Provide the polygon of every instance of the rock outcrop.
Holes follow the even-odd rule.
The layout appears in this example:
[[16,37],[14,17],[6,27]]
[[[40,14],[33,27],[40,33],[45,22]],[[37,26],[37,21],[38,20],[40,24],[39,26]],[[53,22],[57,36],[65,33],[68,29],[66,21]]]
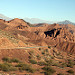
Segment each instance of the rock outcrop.
[[[12,33],[10,34],[12,34],[21,40],[24,41],[30,42],[36,45],[43,45],[41,46],[46,45],[50,45],[55,46],[56,44],[58,48],[58,46],[62,48],[60,49],[65,51],[67,50],[70,52],[72,52],[70,51],[74,52],[75,46],[74,45],[72,46],[68,46],[72,44],[71,43],[75,44],[73,43],[75,43],[75,34],[74,36],[75,32],[75,26],[70,25],[66,25],[52,24],[44,24],[46,23],[42,24],[40,25],[42,26],[39,26],[40,24],[35,25],[40,27],[30,27],[30,23],[27,22],[21,19],[15,18],[15,19],[8,21],[0,20],[0,25],[1,27],[0,28],[1,29],[6,30],[7,31]],[[67,43],[69,42],[69,45],[67,45],[63,43],[63,44],[62,46],[61,43],[64,42]],[[66,46],[65,47],[65,50],[63,49],[63,45]],[[68,50],[68,48],[69,47],[70,50]],[[5,27],[1,28],[3,26]],[[18,36],[19,35],[21,36]],[[2,26],[1,25],[2,24]]]

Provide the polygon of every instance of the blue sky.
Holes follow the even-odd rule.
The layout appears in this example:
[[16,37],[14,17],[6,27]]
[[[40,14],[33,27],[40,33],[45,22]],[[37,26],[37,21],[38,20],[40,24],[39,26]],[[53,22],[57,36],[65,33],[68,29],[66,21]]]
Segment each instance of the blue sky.
[[0,14],[2,14],[11,18],[26,18],[24,17],[33,18],[37,18],[45,20],[54,21],[58,21],[69,20],[73,22],[75,22],[75,0],[0,0]]

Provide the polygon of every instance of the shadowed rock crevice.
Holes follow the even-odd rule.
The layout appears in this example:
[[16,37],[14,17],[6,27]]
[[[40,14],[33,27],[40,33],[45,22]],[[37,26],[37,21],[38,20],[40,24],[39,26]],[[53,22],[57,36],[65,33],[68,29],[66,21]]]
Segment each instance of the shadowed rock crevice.
[[47,38],[47,36],[53,37],[52,36],[54,35],[54,31],[57,29],[52,29],[54,30],[44,32]]
[[33,32],[37,35],[39,34],[39,31],[37,31]]
[[56,38],[58,34],[59,36],[60,32],[61,31],[57,31],[56,35],[55,36]]
[[17,25],[17,29],[23,29],[27,27],[28,26],[19,25],[18,27]]
[[44,33],[46,36],[47,37],[48,36],[56,38],[60,33],[60,30],[54,29],[53,30],[44,32]]

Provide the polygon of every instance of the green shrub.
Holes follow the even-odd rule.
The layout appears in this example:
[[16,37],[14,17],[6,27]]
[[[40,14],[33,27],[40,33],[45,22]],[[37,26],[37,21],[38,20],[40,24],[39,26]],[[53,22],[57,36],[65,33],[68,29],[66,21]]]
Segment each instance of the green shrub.
[[75,62],[70,59],[68,59],[67,67],[69,67],[73,68],[74,64],[74,63]]
[[47,56],[49,56],[49,53],[44,54]]
[[73,74],[75,72],[71,69],[67,71],[68,73]]
[[21,68],[21,69],[29,72],[34,73],[35,71],[35,69],[34,69],[29,66],[24,66],[22,67]]
[[48,66],[53,65],[53,60],[50,59],[50,60],[45,59],[46,62]]
[[17,63],[20,62],[17,58],[10,59],[9,57],[5,57],[1,59],[5,62],[10,62],[8,63],[15,62]]
[[65,75],[61,73],[58,73],[60,74],[56,74],[59,75]]
[[57,57],[58,56],[62,53],[58,52],[60,53],[57,53]]
[[52,73],[47,71],[48,72],[44,72],[44,75],[52,75]]
[[46,52],[42,52],[43,56],[45,53]]
[[74,65],[74,61],[70,59],[68,59],[68,64],[70,64]]
[[49,45],[48,48],[51,48]]
[[60,60],[59,63],[62,63]]
[[22,67],[28,65],[24,63],[20,63],[15,66],[16,67]]
[[67,64],[65,63],[60,64],[63,66],[61,67],[67,67]]
[[45,72],[46,75],[50,75],[56,72],[52,67],[46,66],[42,68]]
[[33,64],[37,64],[37,61],[32,59],[30,59],[29,62]]
[[50,71],[52,73],[56,72],[52,67],[46,66],[42,68],[42,69],[46,71]]
[[2,64],[7,65],[10,67],[13,65],[10,63],[6,63],[8,62]]
[[38,49],[41,50],[41,48]]
[[39,61],[41,58],[41,57],[42,56],[38,55],[36,56]]
[[5,57],[1,59],[5,62],[12,62],[10,58],[9,57]]
[[3,63],[5,64],[0,64],[0,69],[3,71],[7,71],[5,72],[10,71],[10,68],[12,65],[8,63]]
[[16,58],[11,59],[12,62],[17,62],[15,63],[21,62]]
[[67,67],[73,68],[73,65],[71,64],[67,64]]
[[39,64],[38,65],[42,66],[47,64],[46,63],[46,62],[41,61],[37,63]]
[[32,73],[35,72],[35,69],[32,68],[31,65],[29,65],[24,63],[20,63],[16,65],[17,68],[18,66],[20,71],[24,70]]
[[44,50],[47,52],[48,52],[48,49]]
[[33,57],[31,55],[27,58],[31,59]]
[[4,64],[0,64],[0,68],[1,70],[6,72],[11,71],[16,71],[17,69],[17,68],[12,66],[12,64],[8,63],[2,63]]
[[51,59],[54,59],[53,55],[52,57],[51,55]]
[[69,59],[68,58],[68,62],[71,62],[73,60]]
[[12,66],[8,69],[11,71],[17,71],[19,69],[17,68]]
[[59,66],[59,63],[53,63],[52,67],[53,66]]
[[0,69],[3,71],[7,71],[5,72],[9,71],[9,66],[4,64],[0,64]]

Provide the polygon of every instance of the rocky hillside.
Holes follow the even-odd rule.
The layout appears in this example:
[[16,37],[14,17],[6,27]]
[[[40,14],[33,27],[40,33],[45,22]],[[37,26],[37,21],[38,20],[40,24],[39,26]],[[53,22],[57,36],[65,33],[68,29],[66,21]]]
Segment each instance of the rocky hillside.
[[37,27],[30,27],[30,23],[27,22],[21,19],[15,18],[15,19],[8,21],[0,20],[0,29],[4,30],[5,31],[9,32],[13,35],[18,39],[19,39],[24,42],[26,41],[27,42],[34,43],[32,44],[39,45],[43,46],[48,45],[46,46],[50,45],[55,46],[60,44],[61,45],[60,43],[64,42],[67,43],[68,41],[69,44],[73,43],[74,45],[74,46],[69,46],[70,47],[72,48],[69,48],[71,50],[69,50],[68,49],[68,46],[69,45],[64,45],[63,43],[64,46],[58,46],[63,48],[60,49],[63,50],[64,50],[63,47],[65,46],[65,51],[66,50],[67,50],[69,51],[70,52],[74,53],[75,51],[74,52],[75,46],[75,35],[74,36],[75,32],[74,30],[75,26],[73,25],[66,25],[52,24],[41,24],[41,25],[39,28],[38,25],[40,25],[40,24],[36,25]]
[[[71,75],[71,74],[75,75],[75,34],[75,27],[74,25],[70,25],[48,24],[37,24],[36,27],[32,27],[30,26],[31,24],[21,19],[15,18],[17,19],[12,19],[14,20],[7,21],[0,19],[0,74],[7,75],[40,75]],[[37,46],[39,47],[36,47]]]

